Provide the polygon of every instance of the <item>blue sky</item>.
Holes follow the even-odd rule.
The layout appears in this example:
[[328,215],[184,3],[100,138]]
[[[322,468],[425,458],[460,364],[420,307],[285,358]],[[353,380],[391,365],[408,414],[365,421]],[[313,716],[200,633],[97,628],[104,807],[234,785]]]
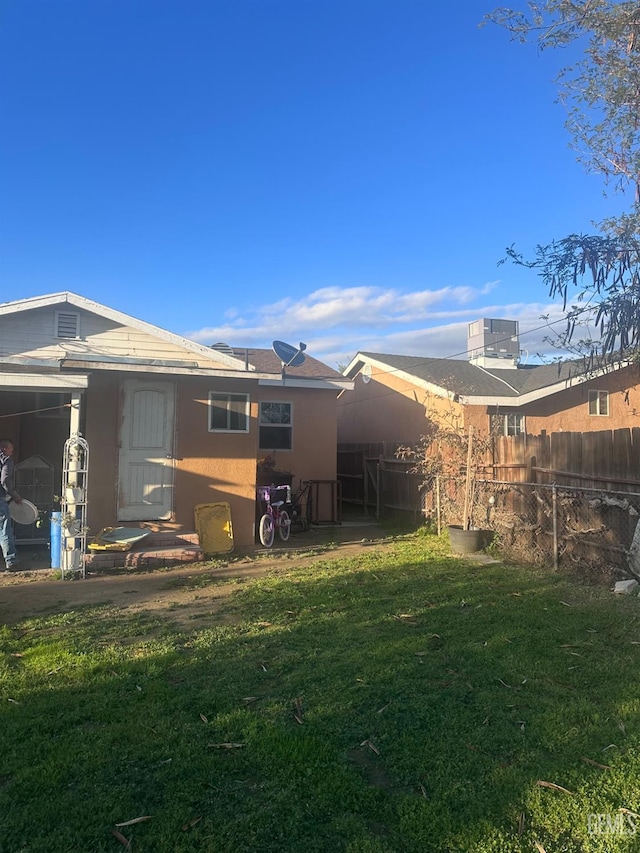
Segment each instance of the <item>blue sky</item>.
[[621,205],[619,198],[604,199],[599,178],[585,174],[572,153],[552,78],[569,56],[545,54],[514,44],[496,26],[477,27],[493,4],[475,0],[443,3],[425,0],[15,0],[2,5],[0,21],[0,302],[67,289],[205,344],[221,340],[236,346],[270,346],[273,339],[307,342],[307,351],[335,367],[361,350],[447,357],[465,350],[466,323],[483,316],[518,319],[527,357],[546,350],[539,316],[559,314],[536,275],[498,262],[512,242],[525,253],[553,238],[583,231]]

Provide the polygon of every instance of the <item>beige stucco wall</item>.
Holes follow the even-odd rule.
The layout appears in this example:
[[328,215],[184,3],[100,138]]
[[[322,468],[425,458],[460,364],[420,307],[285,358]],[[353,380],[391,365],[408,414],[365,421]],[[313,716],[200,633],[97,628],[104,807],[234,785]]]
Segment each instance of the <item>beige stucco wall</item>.
[[[637,384],[640,377],[638,367],[632,366],[584,383],[517,408],[499,407],[502,414],[512,411],[525,414],[525,431],[536,436],[544,430],[548,433],[564,431],[587,432],[625,428],[640,426],[640,389]],[[484,432],[489,429],[489,412],[496,410],[485,405],[465,408],[465,425],[473,423],[476,428]],[[588,396],[590,390],[609,391],[609,414],[605,416],[589,414]]]
[[[336,392],[276,387],[259,387],[255,381],[175,376],[177,390],[176,413],[174,517],[171,522],[144,522],[159,529],[170,527],[191,532],[194,528],[194,508],[197,504],[226,501],[230,504],[236,549],[251,548],[254,543],[256,472],[256,460],[268,452],[258,449],[258,401],[285,401],[293,404],[293,450],[275,453],[277,467],[294,474],[294,489],[302,479],[336,480]],[[114,373],[95,373],[91,377],[84,404],[87,415],[86,434],[91,450],[91,468],[89,481],[88,522],[93,531],[116,523],[116,475],[118,463],[118,437],[120,418],[120,377]],[[208,394],[213,390],[249,394],[251,418],[250,433],[209,433],[208,428]],[[145,378],[127,373],[126,378]]]
[[[274,456],[277,469],[292,473],[294,490],[303,479],[336,480],[336,392],[289,388],[256,386],[256,382],[228,379],[211,380],[196,378],[178,382],[176,487],[175,502],[177,510],[176,523],[185,528],[193,525],[193,507],[198,503],[228,500],[230,504],[236,547],[245,548],[254,543],[256,477],[256,460],[267,455]],[[208,393],[213,390],[234,393],[248,393],[250,397],[251,424],[249,434],[208,433]],[[293,447],[291,451],[262,449],[258,447],[258,409],[260,401],[280,401],[292,403],[293,417]]]
[[[371,381],[365,385],[360,376],[356,377],[354,391],[343,393],[338,402],[338,439],[340,444],[388,442],[413,445],[425,431],[425,416],[430,412],[446,420],[462,415],[463,409],[459,404],[431,393],[395,375],[373,368]],[[534,434],[562,431],[595,431],[640,426],[640,368],[633,366],[572,387],[568,387],[552,395],[519,407],[500,406],[500,413],[519,412],[525,415],[527,433]],[[489,405],[464,407],[464,426],[473,424],[475,429],[485,434],[489,431],[489,415],[497,409]],[[588,394],[590,390],[605,390],[609,392],[609,414],[605,416],[589,415]]]
[[338,401],[338,440],[340,444],[389,442],[411,446],[415,445],[426,430],[426,418],[430,417],[449,422],[453,419],[462,419],[462,410],[459,404],[448,398],[442,397],[427,389],[418,387],[395,374],[373,368],[370,382],[364,383],[360,375],[356,378],[353,391],[343,392]]

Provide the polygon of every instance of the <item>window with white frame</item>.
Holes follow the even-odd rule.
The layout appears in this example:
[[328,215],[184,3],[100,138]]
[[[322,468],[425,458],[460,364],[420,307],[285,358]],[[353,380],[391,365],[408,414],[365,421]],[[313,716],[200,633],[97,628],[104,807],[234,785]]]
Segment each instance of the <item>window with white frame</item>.
[[209,432],[236,432],[249,433],[249,395],[236,393],[209,392],[209,422],[208,426]]
[[491,430],[494,435],[504,435],[509,436],[521,434],[525,432],[525,416],[521,413],[501,413],[491,415]]
[[290,450],[292,446],[292,404],[287,402],[261,402],[259,408],[259,448],[263,450]]
[[607,391],[591,390],[590,389],[588,397],[589,415],[606,416],[609,414],[609,394]]

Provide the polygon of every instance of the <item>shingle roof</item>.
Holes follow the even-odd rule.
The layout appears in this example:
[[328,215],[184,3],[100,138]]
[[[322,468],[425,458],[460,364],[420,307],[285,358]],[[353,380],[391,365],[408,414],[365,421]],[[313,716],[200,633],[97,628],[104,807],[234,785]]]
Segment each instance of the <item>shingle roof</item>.
[[585,377],[585,364],[581,361],[570,361],[541,365],[520,365],[516,370],[499,371],[494,369],[489,371],[493,376],[497,373],[507,374],[504,378],[521,394],[532,392],[577,377]]
[[[470,396],[478,396],[493,395],[518,397],[517,392],[497,376],[476,366],[465,360],[453,359],[444,359],[362,352],[360,355],[382,362],[395,370],[402,371],[423,381],[431,383],[454,393]],[[512,373],[516,372],[506,370],[501,373]]]
[[495,369],[483,368],[461,359],[444,359],[362,352],[358,355],[386,364],[395,371],[402,371],[418,379],[463,396],[493,396],[514,398],[577,378],[583,380],[588,377],[583,360],[568,361],[542,365],[521,365],[514,369]]
[[[253,349],[233,348],[233,357],[244,360],[247,358],[249,363],[254,366],[258,373],[271,373],[280,376],[282,372],[282,364],[280,360],[271,349]],[[305,353],[305,360],[299,367],[286,367],[286,375],[301,378],[316,379],[345,380],[343,374]]]

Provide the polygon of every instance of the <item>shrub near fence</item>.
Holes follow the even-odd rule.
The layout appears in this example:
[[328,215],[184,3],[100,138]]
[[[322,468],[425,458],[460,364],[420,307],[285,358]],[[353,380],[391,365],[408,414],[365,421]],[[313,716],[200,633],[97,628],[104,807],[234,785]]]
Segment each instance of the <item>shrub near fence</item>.
[[[553,565],[557,568],[572,568],[591,578],[607,580],[629,576],[629,553],[640,514],[640,493],[618,492],[536,483],[481,480],[476,483],[477,493],[472,524],[495,533],[495,548],[504,557],[527,563]],[[436,481],[422,492],[422,504],[425,517],[440,528],[461,522],[465,480],[450,478]]]

